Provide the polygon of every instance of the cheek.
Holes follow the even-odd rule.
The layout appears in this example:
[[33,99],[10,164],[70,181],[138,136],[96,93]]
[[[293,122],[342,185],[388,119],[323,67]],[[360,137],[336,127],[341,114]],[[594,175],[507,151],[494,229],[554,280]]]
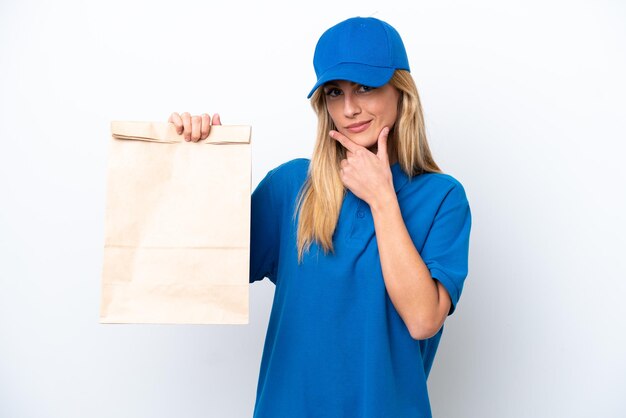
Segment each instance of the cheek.
[[335,126],[339,126],[338,121],[340,116],[340,112],[339,107],[336,103],[330,103],[332,104],[327,104],[326,109],[331,119]]
[[397,118],[397,109],[394,105],[390,105],[388,106],[383,107],[385,108],[381,108],[378,114],[381,116],[381,122],[382,122],[387,126],[391,127],[392,124],[394,124]]
[[382,111],[384,115],[384,119],[386,123],[386,125],[390,126],[396,122],[398,115],[398,101],[393,99],[389,100]]

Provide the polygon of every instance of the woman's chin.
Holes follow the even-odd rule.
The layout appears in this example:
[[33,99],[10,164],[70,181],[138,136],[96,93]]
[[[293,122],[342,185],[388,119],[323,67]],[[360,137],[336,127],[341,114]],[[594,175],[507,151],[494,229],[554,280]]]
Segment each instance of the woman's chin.
[[369,149],[373,147],[377,147],[377,138],[373,138],[369,133],[362,133],[356,134],[348,132],[343,134],[350,139],[350,140],[358,145]]

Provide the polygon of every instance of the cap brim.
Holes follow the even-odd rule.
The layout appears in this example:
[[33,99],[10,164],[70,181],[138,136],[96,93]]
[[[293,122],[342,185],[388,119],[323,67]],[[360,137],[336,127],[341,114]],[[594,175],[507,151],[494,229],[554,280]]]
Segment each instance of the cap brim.
[[391,78],[395,72],[395,68],[381,67],[376,67],[367,65],[352,63],[342,63],[331,68],[321,75],[318,79],[315,85],[306,98],[310,98],[318,88],[328,81],[337,80],[345,80],[371,87],[379,87],[385,85]]

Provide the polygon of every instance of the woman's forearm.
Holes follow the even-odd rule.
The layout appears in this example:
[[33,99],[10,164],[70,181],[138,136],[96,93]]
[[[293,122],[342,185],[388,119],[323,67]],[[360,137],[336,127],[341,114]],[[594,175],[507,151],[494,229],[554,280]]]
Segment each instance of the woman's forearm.
[[412,242],[401,213],[396,196],[390,194],[371,206],[380,258],[385,285],[390,298],[399,314],[405,323],[412,337],[416,339],[424,339],[436,334],[443,324],[450,308],[450,299],[443,285],[432,278],[429,270]]

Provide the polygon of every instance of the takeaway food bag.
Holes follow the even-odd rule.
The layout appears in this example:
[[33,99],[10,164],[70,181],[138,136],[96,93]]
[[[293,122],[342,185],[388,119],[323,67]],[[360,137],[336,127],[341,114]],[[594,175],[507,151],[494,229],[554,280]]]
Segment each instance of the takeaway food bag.
[[111,138],[108,159],[104,254],[103,260],[100,323],[246,324],[248,320],[250,206],[251,184],[250,126],[213,126],[207,139],[196,143],[186,142],[171,123],[116,121],[111,123]]

